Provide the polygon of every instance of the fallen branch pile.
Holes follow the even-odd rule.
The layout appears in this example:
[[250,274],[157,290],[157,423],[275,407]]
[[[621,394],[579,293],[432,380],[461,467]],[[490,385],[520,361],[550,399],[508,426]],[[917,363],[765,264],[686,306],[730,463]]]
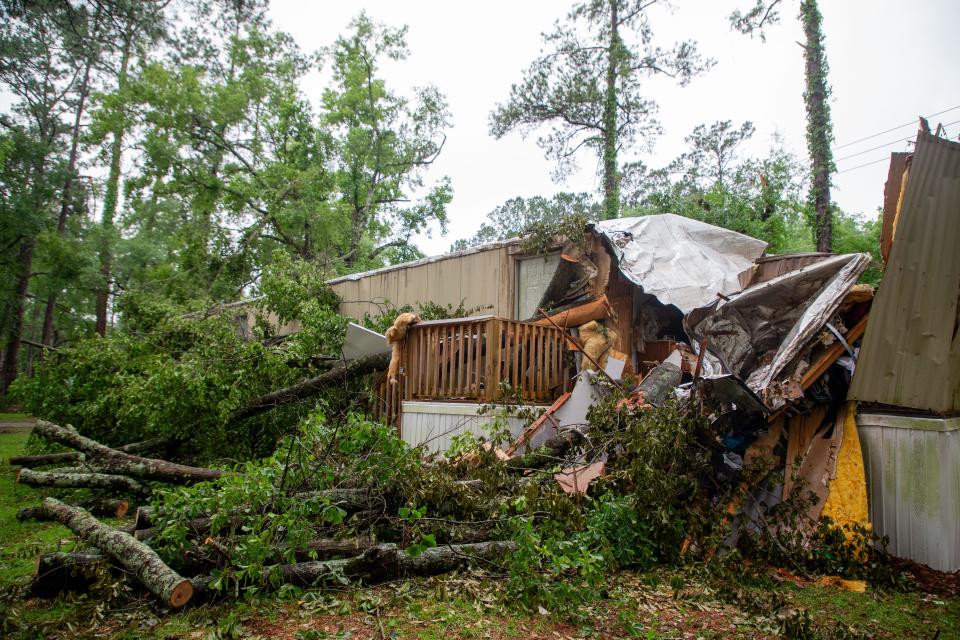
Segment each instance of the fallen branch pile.
[[[186,466],[163,460],[141,457],[129,451],[135,447],[113,449],[56,424],[40,421],[35,433],[51,441],[74,448],[75,452],[21,457],[19,461],[36,466],[73,462],[77,466],[44,470],[20,468],[17,481],[31,486],[99,491],[100,499],[71,504],[48,497],[41,506],[21,509],[17,518],[60,522],[72,530],[87,549],[79,552],[42,554],[38,559],[33,593],[50,597],[64,589],[85,590],[96,582],[96,576],[120,572],[132,577],[169,607],[182,607],[197,593],[206,598],[216,595],[212,572],[229,568],[236,541],[233,537],[250,516],[250,507],[203,513],[191,519],[173,522],[147,505],[137,507],[132,527],[120,530],[97,520],[91,512],[122,519],[131,505],[128,500],[105,496],[132,496],[142,499],[163,484],[186,484],[229,477],[226,471]],[[405,501],[402,487],[350,486],[316,489],[302,479],[288,487],[278,486],[279,495],[297,504],[316,504],[321,511],[341,512],[380,536],[348,535],[345,526],[318,521],[316,531],[329,533],[300,543],[277,540],[272,554],[267,554],[260,573],[270,583],[286,582],[302,586],[321,585],[350,580],[374,582],[408,576],[427,576],[456,570],[472,564],[501,569],[503,556],[516,548],[513,542],[489,539],[497,520],[480,519],[456,507],[456,496],[481,496],[490,486],[481,479],[452,480],[443,488],[451,518],[428,518],[417,526],[415,536],[407,525],[395,526],[393,535],[383,525],[396,524],[395,512]],[[404,549],[422,535],[442,541],[437,547],[418,546],[416,552]],[[163,535],[175,529],[183,532],[184,543],[172,550]],[[518,490],[530,482],[513,479],[503,485]],[[497,505],[485,500],[487,511]]]

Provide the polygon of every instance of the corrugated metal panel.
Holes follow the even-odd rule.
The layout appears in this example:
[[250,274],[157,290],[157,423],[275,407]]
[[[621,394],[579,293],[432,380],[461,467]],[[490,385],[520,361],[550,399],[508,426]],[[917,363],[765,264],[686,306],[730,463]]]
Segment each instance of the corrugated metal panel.
[[858,400],[945,414],[960,412],[960,335],[957,331],[960,280],[960,144],[921,133],[916,147],[894,241],[884,277],[874,301],[849,396]]
[[938,419],[876,414],[862,414],[857,417],[858,429],[862,445],[869,496],[870,516],[875,532],[890,539],[889,550],[893,555],[911,559],[941,571],[954,571],[960,569],[960,418]]
[[[478,415],[478,411],[482,405],[471,403],[447,403],[404,401],[402,405],[402,418],[401,433],[403,440],[411,446],[417,446],[425,443],[428,452],[445,452],[451,445],[454,437],[463,433],[472,433],[482,438],[490,437],[489,428],[498,418],[497,413]],[[529,423],[526,419],[509,416],[504,421],[515,439]]]
[[512,291],[515,262],[509,253],[517,242],[511,241],[394,266],[332,280],[327,283],[343,299],[339,313],[352,318],[361,318],[365,313],[378,314],[387,301],[397,307],[425,302],[458,307],[462,301],[467,308],[488,307],[490,312],[498,316],[514,319],[516,311]]

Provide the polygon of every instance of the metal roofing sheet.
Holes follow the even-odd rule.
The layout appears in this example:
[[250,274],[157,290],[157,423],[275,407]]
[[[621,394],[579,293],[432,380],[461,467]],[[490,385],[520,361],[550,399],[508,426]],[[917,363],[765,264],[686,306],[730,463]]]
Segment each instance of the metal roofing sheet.
[[960,411],[960,334],[958,330],[958,295],[960,285],[960,144],[920,132],[913,159],[896,234],[884,276],[874,301],[849,395],[853,399],[944,414]]
[[661,214],[601,221],[593,227],[608,240],[623,275],[665,305],[672,304],[685,313],[716,300],[717,293],[727,294],[740,290],[739,274],[753,267],[754,261],[762,255],[768,243],[742,234],[696,220],[672,214]]

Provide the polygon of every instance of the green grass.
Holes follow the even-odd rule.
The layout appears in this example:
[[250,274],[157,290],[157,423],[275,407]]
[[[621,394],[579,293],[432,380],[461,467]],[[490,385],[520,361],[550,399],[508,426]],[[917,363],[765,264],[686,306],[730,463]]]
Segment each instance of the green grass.
[[36,556],[41,552],[58,550],[61,540],[68,540],[67,547],[72,546],[72,536],[68,529],[56,524],[29,522],[21,523],[16,520],[16,512],[20,507],[38,505],[45,494],[15,482],[15,469],[8,464],[9,457],[22,454],[30,432],[22,432],[0,433],[0,585],[4,586],[27,579],[33,574]]
[[0,422],[15,421],[22,421],[27,420],[31,418],[28,414],[20,413],[0,412]]
[[791,583],[786,591],[791,601],[809,610],[815,623],[831,625],[838,623],[866,631],[873,637],[896,638],[933,638],[938,630],[941,638],[960,638],[960,600],[931,597],[915,592],[881,592],[855,593],[832,587],[821,587],[810,585],[800,588]]

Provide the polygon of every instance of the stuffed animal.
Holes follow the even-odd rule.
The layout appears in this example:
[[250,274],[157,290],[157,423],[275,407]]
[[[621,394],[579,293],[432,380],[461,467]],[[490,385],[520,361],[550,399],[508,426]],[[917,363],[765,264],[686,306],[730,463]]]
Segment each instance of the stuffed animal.
[[391,346],[392,350],[391,358],[388,369],[388,379],[390,383],[394,385],[398,383],[397,377],[402,357],[402,344],[406,336],[408,327],[413,324],[418,323],[420,319],[415,313],[401,313],[396,319],[391,327],[387,329],[385,335],[387,343]]
[[583,359],[582,366],[585,369],[595,370],[596,367],[590,358],[598,364],[601,369],[605,367],[610,349],[617,340],[617,334],[613,329],[607,328],[600,324],[595,319],[577,328],[584,353],[590,357]]

